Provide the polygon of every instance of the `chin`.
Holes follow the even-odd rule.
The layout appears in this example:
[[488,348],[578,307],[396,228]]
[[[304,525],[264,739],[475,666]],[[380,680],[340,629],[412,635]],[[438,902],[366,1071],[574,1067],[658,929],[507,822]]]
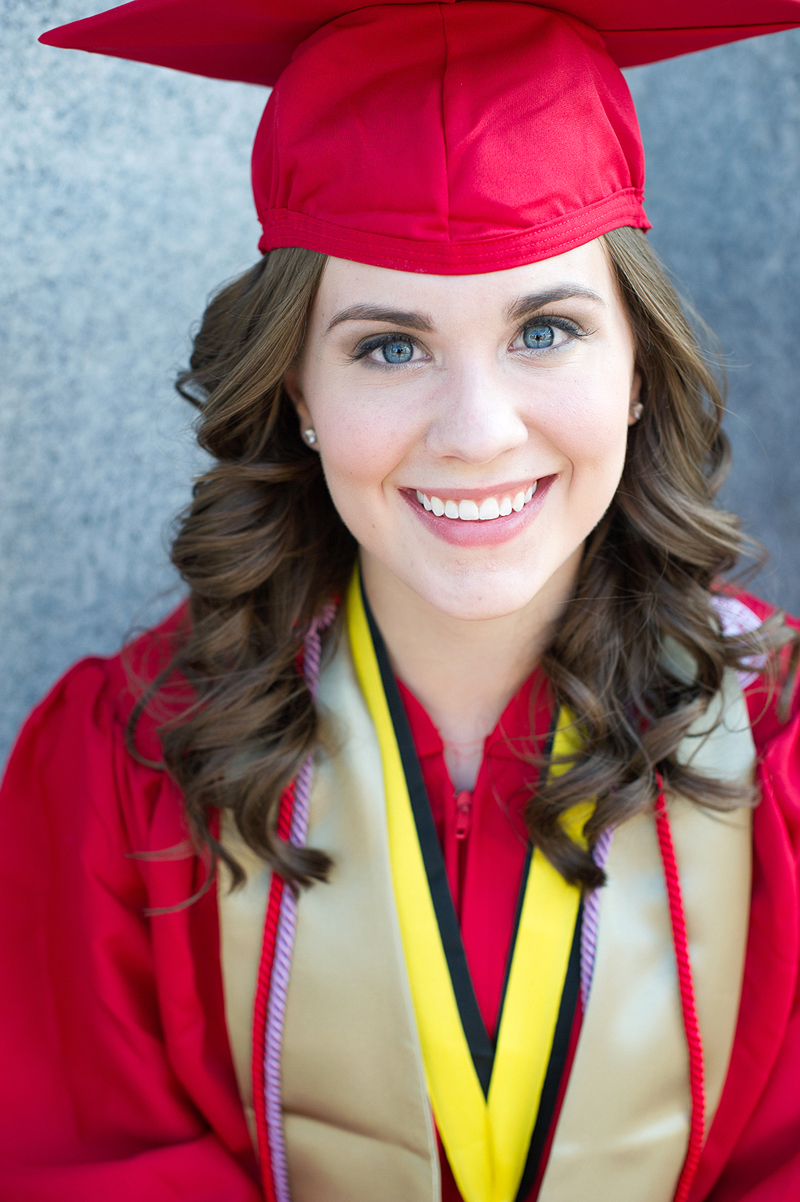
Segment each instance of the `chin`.
[[515,572],[510,580],[505,573],[499,575],[482,572],[465,572],[463,577],[409,582],[410,586],[426,601],[439,611],[451,618],[467,621],[487,621],[507,617],[520,611],[530,604],[549,578],[546,574],[542,578],[520,580]]

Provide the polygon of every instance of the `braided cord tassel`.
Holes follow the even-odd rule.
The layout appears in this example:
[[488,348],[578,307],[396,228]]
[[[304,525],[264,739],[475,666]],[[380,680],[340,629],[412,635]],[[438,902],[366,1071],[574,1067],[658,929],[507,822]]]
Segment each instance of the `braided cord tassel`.
[[691,1102],[691,1118],[688,1148],[673,1202],[686,1202],[698,1167],[704,1137],[705,1113],[704,1061],[702,1041],[698,1023],[687,936],[686,924],[677,863],[664,794],[662,775],[655,773],[658,793],[655,805],[655,824],[666,884],[678,976],[683,1022],[689,1056],[689,1071]]
[[[259,1161],[265,1198],[266,1202],[276,1202],[266,1108],[265,1067],[265,1043],[270,985],[285,882],[279,875],[273,874],[270,887],[254,1006],[252,1067],[253,1085],[253,1097]],[[280,799],[276,832],[279,838],[286,840],[290,835],[294,802],[295,781],[291,781]]]
[[[263,1123],[259,1124],[259,1148],[263,1166],[262,1141],[266,1144],[267,1163],[263,1173],[267,1202],[291,1202],[283,1127],[281,1077],[281,1053],[292,953],[296,928],[297,895],[279,876],[273,874],[262,955],[263,991],[260,973],[255,1030],[258,1030],[258,1018],[262,1018],[263,1042],[254,1041],[254,1054],[260,1057],[260,1072],[254,1067],[254,1088],[260,1087],[259,1103],[263,1099]],[[282,834],[297,848],[305,845],[308,827],[314,754],[309,754],[291,787],[291,797],[289,830]],[[306,637],[303,654],[303,672],[312,698],[316,701],[318,695],[321,657],[321,634],[335,619],[336,605],[328,604],[312,622]],[[274,940],[269,948],[270,918],[275,924]],[[265,1015],[260,1015],[258,1008],[261,994]]]
[[[601,889],[597,888],[592,890],[586,895],[584,902],[581,935],[580,976],[580,991],[582,1008],[585,1013],[588,1002],[595,962],[597,941]],[[593,849],[593,858],[598,868],[605,869],[613,838],[613,828],[609,827],[601,833]]]

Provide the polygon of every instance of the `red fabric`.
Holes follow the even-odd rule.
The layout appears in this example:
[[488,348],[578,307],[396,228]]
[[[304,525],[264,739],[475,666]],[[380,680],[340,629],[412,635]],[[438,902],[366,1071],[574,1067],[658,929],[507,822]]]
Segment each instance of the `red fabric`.
[[[800,687],[796,690],[791,721],[781,726],[774,699],[759,680],[746,690],[753,732],[760,761],[758,776],[761,796],[753,821],[753,879],[750,926],[739,1020],[724,1091],[702,1155],[689,1202],[783,1202],[800,1197],[800,825]],[[772,612],[770,607],[753,597],[741,597],[762,620]],[[799,630],[800,620],[788,619]]]
[[[148,918],[147,909],[170,907],[192,896],[207,878],[207,867],[189,851],[180,793],[163,772],[136,764],[124,746],[124,724],[133,700],[122,660],[87,659],[69,671],[31,716],[18,739],[2,788],[2,839],[0,843],[0,1065],[0,1198],[23,1202],[256,1202],[261,1196],[256,1165],[238,1093],[225,1028],[214,888],[185,910]],[[135,670],[162,659],[163,639],[150,635],[140,644]],[[158,752],[151,722],[143,725],[143,751]],[[154,859],[133,858],[133,853],[162,852]]]
[[275,87],[257,135],[253,155],[254,194],[264,231],[260,249],[294,245],[399,270],[455,274],[492,271],[550,257],[624,224],[649,228],[642,208],[644,158],[633,104],[625,81],[596,33],[584,25],[535,6],[491,0],[464,0],[450,5],[381,6],[341,16],[307,40]]
[[800,23],[800,0],[760,0],[756,25],[751,4],[736,0],[663,0],[643,6],[635,0],[566,0],[545,7],[499,0],[370,5],[354,9],[331,0],[301,0],[288,16],[285,0],[138,0],[43,35],[45,43],[108,53],[223,77],[275,84],[253,146],[253,188],[262,231],[260,250],[295,246],[387,268],[442,274],[470,274],[509,268],[555,256],[620,226],[650,227],[643,209],[644,156],[632,99],[614,56],[626,66]]
[[[135,763],[124,746],[124,726],[133,698],[123,660],[85,660],[66,675],[31,716],[18,740],[0,794],[3,836],[0,846],[0,965],[0,1198],[31,1202],[258,1202],[261,1193],[225,1034],[214,889],[188,908],[150,918],[145,910],[180,904],[204,882],[207,868],[188,852],[180,794],[161,771]],[[762,801],[754,813],[754,873],[751,923],[740,1019],[724,1094],[702,1156],[691,1202],[783,1202],[800,1196],[800,868],[800,712],[782,728],[756,685],[747,690],[761,762]],[[164,632],[144,636],[132,656],[137,673],[150,676],[164,659]],[[144,720],[141,750],[157,755],[153,722]],[[132,858],[132,853],[172,850],[152,859]]]
[[706,1104],[703,1047],[697,1014],[681,885],[661,775],[656,772],[655,777],[658,792],[655,804],[655,824],[668,900],[685,1038],[688,1052],[691,1113],[687,1152],[674,1196],[674,1202],[686,1202],[698,1167],[705,1133]]
[[[339,0],[294,0],[290,7],[284,0],[135,0],[103,12],[62,26],[43,34],[40,40],[47,45],[85,50],[173,68],[205,76],[273,86],[300,44],[316,31],[346,12],[375,6],[368,3],[349,5]],[[647,0],[550,0],[546,7],[574,17],[601,32],[612,58],[622,67],[639,65],[742,39],[788,29],[800,23],[797,0]],[[402,0],[406,6],[429,0]],[[441,0],[448,6],[456,0]]]

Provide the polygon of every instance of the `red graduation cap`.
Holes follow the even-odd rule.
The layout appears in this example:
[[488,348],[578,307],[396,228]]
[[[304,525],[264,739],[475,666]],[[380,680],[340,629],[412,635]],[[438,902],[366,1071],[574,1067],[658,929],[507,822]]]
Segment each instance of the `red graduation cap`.
[[620,69],[800,25],[800,0],[551,0],[544,6],[509,0],[415,0],[402,4],[366,4],[349,10],[338,0],[137,0],[50,32],[40,39],[48,45],[87,50],[221,78],[274,86],[253,146],[253,182],[256,206],[264,231],[259,247],[298,246],[379,266],[441,274],[469,274],[508,268],[559,254],[622,225],[650,228],[643,208],[644,158],[634,106]]

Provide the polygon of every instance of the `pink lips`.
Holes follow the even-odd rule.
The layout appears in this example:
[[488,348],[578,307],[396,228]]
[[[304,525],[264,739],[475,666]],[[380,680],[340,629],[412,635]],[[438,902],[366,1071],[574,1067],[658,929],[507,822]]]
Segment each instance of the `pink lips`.
[[[542,506],[556,475],[538,478],[536,491],[530,501],[518,512],[486,521],[468,521],[435,515],[423,507],[416,498],[416,490],[401,490],[401,494],[422,523],[440,539],[456,546],[489,546],[501,544],[515,537],[536,515]],[[469,489],[458,492],[459,498],[479,501],[488,496],[497,495],[497,490],[484,489],[480,490]],[[509,487],[503,486],[502,492],[509,492]]]

